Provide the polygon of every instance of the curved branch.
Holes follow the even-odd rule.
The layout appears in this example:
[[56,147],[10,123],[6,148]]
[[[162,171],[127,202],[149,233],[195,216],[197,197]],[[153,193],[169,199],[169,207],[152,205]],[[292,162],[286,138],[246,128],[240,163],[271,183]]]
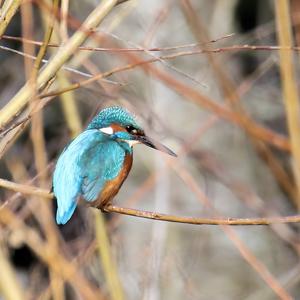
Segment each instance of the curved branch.
[[[300,214],[292,216],[278,217],[247,218],[207,218],[189,217],[174,215],[164,214],[156,212],[146,211],[122,207],[110,204],[102,208],[102,211],[121,214],[136,217],[155,220],[159,221],[163,221],[196,225],[267,225],[285,223],[300,223]],[[47,199],[53,199],[53,194],[48,191],[47,190],[28,185],[20,184],[3,179],[0,179],[0,186],[7,189],[27,195],[36,196],[41,197]],[[0,211],[5,204],[5,201],[0,207]]]

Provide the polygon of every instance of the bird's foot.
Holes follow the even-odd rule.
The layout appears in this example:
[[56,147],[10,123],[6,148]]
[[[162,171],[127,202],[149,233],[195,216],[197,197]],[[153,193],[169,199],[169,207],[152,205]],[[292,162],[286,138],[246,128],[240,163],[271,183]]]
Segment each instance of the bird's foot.
[[109,211],[109,209],[108,209],[111,204],[109,203],[107,203],[102,205],[98,208],[104,213],[110,212]]

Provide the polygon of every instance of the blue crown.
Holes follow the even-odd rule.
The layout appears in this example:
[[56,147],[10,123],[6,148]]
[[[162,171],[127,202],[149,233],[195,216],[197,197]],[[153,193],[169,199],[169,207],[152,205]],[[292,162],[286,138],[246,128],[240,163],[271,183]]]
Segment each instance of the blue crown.
[[124,127],[128,125],[132,125],[136,128],[140,128],[140,127],[137,123],[135,117],[125,109],[121,107],[117,106],[114,106],[103,109],[101,112],[100,110],[99,114],[95,117],[94,117],[88,126],[87,129],[97,129],[107,127],[114,123],[119,124]]

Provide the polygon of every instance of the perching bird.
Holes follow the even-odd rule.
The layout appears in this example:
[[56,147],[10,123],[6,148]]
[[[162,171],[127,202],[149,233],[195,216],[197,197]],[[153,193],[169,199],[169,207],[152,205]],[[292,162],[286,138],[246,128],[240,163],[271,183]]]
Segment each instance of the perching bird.
[[64,149],[57,162],[53,177],[53,191],[57,201],[57,209],[56,220],[57,224],[64,224],[69,221],[79,201],[83,201],[95,207],[102,208],[111,201],[113,197],[117,194],[124,181],[127,177],[132,165],[133,153],[132,146],[136,144],[141,143],[169,154],[176,157],[176,154],[166,147],[146,136],[143,130],[137,123],[136,119],[126,110],[117,106],[104,109],[93,119],[86,129],[79,135]]

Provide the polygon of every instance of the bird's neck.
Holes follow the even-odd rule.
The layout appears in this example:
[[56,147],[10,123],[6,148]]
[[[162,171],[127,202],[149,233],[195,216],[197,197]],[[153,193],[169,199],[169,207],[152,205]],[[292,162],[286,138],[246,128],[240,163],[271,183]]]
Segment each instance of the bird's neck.
[[132,155],[133,151],[132,146],[127,143],[128,142],[122,141],[120,141],[118,142],[121,147],[129,154]]

